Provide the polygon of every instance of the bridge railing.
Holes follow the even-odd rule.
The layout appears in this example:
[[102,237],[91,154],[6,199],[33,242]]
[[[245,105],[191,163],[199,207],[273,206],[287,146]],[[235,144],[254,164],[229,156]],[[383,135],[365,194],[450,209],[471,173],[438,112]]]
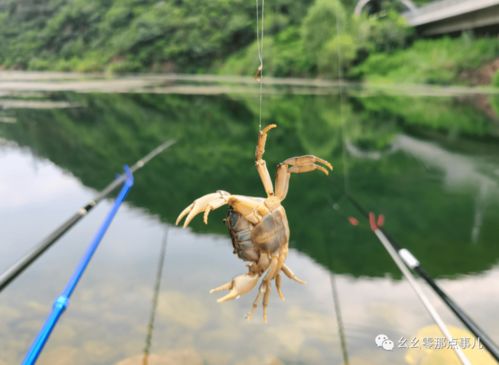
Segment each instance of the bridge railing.
[[471,12],[491,6],[499,4],[499,0],[441,0],[432,2],[411,11],[407,11],[403,15],[411,24],[411,20],[416,20],[416,18],[420,19],[422,23],[429,22],[433,20],[437,20],[440,18],[445,18],[459,15]]

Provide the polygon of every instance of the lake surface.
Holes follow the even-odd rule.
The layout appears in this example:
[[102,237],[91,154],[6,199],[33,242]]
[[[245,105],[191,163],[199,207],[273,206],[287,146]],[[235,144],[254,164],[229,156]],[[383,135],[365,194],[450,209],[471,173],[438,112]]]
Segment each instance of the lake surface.
[[[221,189],[237,194],[262,196],[264,192],[253,164],[258,127],[258,97],[253,86],[231,82],[165,80],[148,88],[152,78],[124,86],[116,80],[101,81],[83,87],[73,76],[63,80],[12,74],[0,83],[0,265],[1,272],[110,182],[126,162],[131,164],[167,138],[178,142],[136,174],[135,184],[71,300],[70,306],[52,335],[38,363],[43,364],[143,364],[143,352],[150,337],[149,364],[416,364],[408,349],[398,346],[400,337],[415,338],[420,330],[433,322],[357,210],[344,198],[347,190],[368,209],[385,215],[385,229],[419,258],[425,268],[497,343],[499,334],[499,96],[429,88],[389,91],[380,89],[344,88],[342,94],[335,85],[268,85],[263,100],[263,124],[274,122],[280,126],[270,133],[265,156],[272,176],[278,163],[291,156],[314,154],[331,161],[336,168],[329,178],[317,172],[292,176],[285,205],[291,230],[289,266],[308,283],[303,286],[283,278],[284,303],[272,291],[267,325],[262,323],[260,307],[251,323],[243,319],[256,294],[252,292],[235,301],[219,304],[207,291],[246,271],[244,263],[234,256],[224,223],[225,207],[211,213],[207,227],[198,216],[187,230],[173,225],[179,212],[199,196]],[[103,202],[0,295],[0,365],[19,364],[112,203],[111,198]],[[424,289],[448,325],[460,328],[460,324],[435,295]],[[162,246],[167,246],[156,308],[153,299]],[[397,344],[392,352],[378,348],[373,339],[382,332]],[[155,312],[153,332],[148,328],[151,312]],[[348,223],[351,215],[361,221],[358,227]],[[451,354],[447,364],[457,363]]]

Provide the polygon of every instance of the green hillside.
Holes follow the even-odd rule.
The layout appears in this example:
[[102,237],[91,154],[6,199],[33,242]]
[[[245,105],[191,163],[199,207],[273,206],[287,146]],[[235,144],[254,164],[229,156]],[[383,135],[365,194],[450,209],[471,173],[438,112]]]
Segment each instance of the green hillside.
[[[244,47],[254,40],[254,3],[242,0],[179,1],[125,0],[49,0],[42,2],[35,0],[0,0],[0,64],[7,68],[43,70],[108,71],[167,71],[200,72],[211,66],[215,62]],[[273,4],[282,28],[297,21],[310,1],[277,0]]]
[[[71,71],[212,73],[252,75],[257,66],[255,2],[239,0],[181,1],[123,0],[0,0],[0,68],[11,69]],[[358,80],[447,84],[467,82],[462,75],[495,59],[499,53],[499,41],[497,37],[479,37],[468,34],[452,38],[419,39],[407,25],[400,14],[404,9],[400,2],[384,0],[373,1],[366,9],[371,15],[353,16],[354,0],[273,0],[266,2],[264,50],[266,74],[283,77],[314,77],[335,78],[342,76]],[[467,52],[458,52],[462,57],[455,57],[456,51],[464,48]]]

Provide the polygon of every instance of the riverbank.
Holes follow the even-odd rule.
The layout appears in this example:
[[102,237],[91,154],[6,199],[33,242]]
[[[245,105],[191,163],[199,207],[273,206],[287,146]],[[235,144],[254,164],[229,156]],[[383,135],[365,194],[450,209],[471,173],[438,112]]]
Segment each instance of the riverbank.
[[492,85],[495,75],[499,69],[499,37],[489,37],[475,38],[466,34],[456,38],[444,37],[436,39],[426,39],[416,40],[410,47],[385,53],[374,53],[368,56],[366,60],[353,68],[350,75],[359,78],[372,82],[405,83],[416,83],[446,85],[456,84],[471,85]]
[[[83,93],[138,93],[211,95],[222,94],[258,94],[260,90],[259,85],[253,77],[245,76],[198,75],[186,74],[160,73],[134,74],[113,74],[97,72],[90,73],[33,71],[16,71],[0,70],[0,95],[28,92],[50,92],[69,91]],[[338,93],[340,87],[357,94],[370,95],[375,94],[394,95],[447,96],[499,95],[499,88],[488,86],[467,86],[453,85],[445,86],[425,84],[370,82],[353,82],[345,80],[340,81],[317,78],[285,78],[265,77],[262,92],[269,95],[290,94],[298,94],[329,95]]]
[[[418,126],[422,124],[426,130],[442,131],[468,135],[480,138],[484,133],[495,136],[499,135],[499,88],[479,86],[472,87],[460,86],[443,86],[423,84],[382,83],[368,82],[364,83],[315,79],[279,78],[265,77],[263,87],[264,98],[263,118],[267,120],[278,120],[282,122],[304,118],[303,113],[308,113],[318,98],[322,100],[334,100],[342,89],[345,98],[356,98],[356,109],[361,106],[365,113],[354,117],[348,111],[349,120],[370,120],[382,112],[381,119],[390,120],[394,123],[404,120],[407,125]],[[4,122],[11,122],[15,119],[12,113],[20,108],[28,109],[65,108],[69,106],[67,100],[60,100],[58,96],[62,93],[77,94],[114,94],[179,95],[196,95],[202,97],[222,97],[242,103],[256,115],[259,109],[258,103],[259,85],[252,77],[205,75],[167,74],[110,75],[99,73],[86,74],[76,73],[25,72],[0,71],[0,108],[6,112],[2,117]],[[275,110],[275,100],[291,100],[302,95],[312,106],[280,102],[280,107],[286,105],[285,110]],[[331,115],[340,115],[341,111],[328,101]],[[383,141],[374,134],[374,138],[369,138],[369,144],[377,145]],[[40,101],[40,96],[48,93],[54,96],[53,100]],[[365,140],[370,133],[365,128],[361,128],[361,139]],[[76,107],[78,103],[73,100],[70,104]]]

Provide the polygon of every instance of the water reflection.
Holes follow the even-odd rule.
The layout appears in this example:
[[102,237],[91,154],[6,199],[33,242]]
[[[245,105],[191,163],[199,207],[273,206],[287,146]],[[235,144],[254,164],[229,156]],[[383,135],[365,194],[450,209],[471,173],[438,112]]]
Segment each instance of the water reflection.
[[[328,268],[357,275],[383,275],[388,271],[396,276],[396,270],[388,267],[384,252],[371,249],[368,232],[352,230],[330,207],[342,196],[345,171],[349,176],[349,187],[368,207],[385,213],[390,229],[418,254],[433,275],[448,275],[485,270],[498,261],[499,247],[493,243],[497,235],[498,203],[496,182],[499,151],[493,122],[472,107],[460,104],[455,116],[462,122],[455,123],[450,120],[454,105],[452,99],[442,98],[429,104],[417,98],[398,97],[391,103],[400,106],[392,113],[388,96],[349,98],[342,106],[336,98],[292,95],[274,97],[266,101],[264,120],[276,121],[280,126],[270,138],[266,156],[272,174],[274,165],[290,156],[313,153],[332,161],[336,169],[330,179],[302,175],[292,178],[289,195],[285,203],[292,228],[292,244]],[[101,189],[124,164],[148,151],[150,147],[167,138],[175,138],[179,141],[176,147],[154,162],[142,175],[129,200],[171,224],[179,211],[196,196],[222,189],[239,194],[259,196],[263,193],[252,162],[256,133],[256,98],[164,95],[91,95],[55,94],[52,99],[84,107],[43,111],[17,110],[14,117],[19,121],[14,125],[0,125],[2,136],[30,148],[35,154],[47,158],[76,176],[87,186]],[[365,265],[366,257],[361,255],[358,262],[352,262],[349,251],[354,238],[360,252],[370,252],[370,265]],[[193,226],[198,232],[226,233],[223,224],[202,225],[197,222]],[[457,264],[442,266],[439,257],[432,254],[434,247],[452,256]],[[449,179],[477,180],[484,176],[483,184],[449,185]],[[342,159],[342,135],[346,138],[348,155]],[[329,260],[332,241],[335,248],[333,261]],[[431,105],[437,105],[437,110],[431,113]],[[429,125],[436,129],[429,136]]]
[[[387,229],[420,258],[431,275],[442,277],[441,284],[495,340],[499,339],[499,321],[494,315],[499,299],[495,284],[499,278],[497,236],[499,151],[495,123],[471,106],[456,104],[453,99],[425,100],[419,98],[351,95],[342,106],[334,96],[272,96],[265,101],[264,118],[280,124],[269,139],[266,156],[269,167],[290,156],[312,153],[333,161],[336,170],[329,179],[311,174],[292,177],[289,195],[285,202],[292,236],[289,265],[309,283],[305,287],[286,280],[282,287],[288,301],[282,303],[273,292],[269,312],[270,325],[261,325],[260,312],[250,324],[242,320],[253,299],[251,295],[219,306],[207,290],[244,271],[244,265],[232,254],[231,244],[222,221],[225,211],[214,212],[208,227],[196,220],[189,231],[171,227],[157,310],[149,363],[264,364],[343,364],[343,359],[330,278],[334,271],[350,364],[405,363],[406,355],[402,350],[387,353],[375,347],[373,338],[382,331],[394,338],[412,336],[431,321],[365,225],[354,229],[343,216],[357,213],[341,199],[347,172],[349,189],[365,204],[387,216]],[[165,138],[176,138],[179,143],[140,172],[127,204],[114,222],[40,362],[48,364],[140,364],[146,340],[159,252],[165,226],[169,227],[180,210],[195,197],[220,189],[247,195],[263,195],[253,162],[257,123],[257,99],[251,96],[115,95],[57,93],[48,96],[51,101],[80,107],[42,110],[18,109],[9,111],[17,124],[0,124],[0,137],[10,142],[0,150],[1,235],[0,268],[7,266],[112,179],[123,163],[133,161]],[[104,202],[0,296],[0,365],[18,363],[40,327],[50,307],[111,203]],[[448,323],[458,325],[436,298],[431,298]],[[334,202],[345,209],[341,216],[331,208]],[[453,109],[460,122],[451,124]],[[346,155],[342,158],[344,140],[348,141]]]
[[470,187],[476,194],[473,212],[473,222],[471,232],[471,242],[478,243],[480,232],[484,219],[486,206],[489,201],[497,200],[499,190],[497,181],[494,177],[494,166],[486,162],[478,161],[461,154],[449,152],[435,144],[418,140],[409,136],[403,135],[398,135],[394,142],[398,149],[415,157],[428,167],[435,168],[444,173],[443,181],[449,189],[458,190],[463,188]]

